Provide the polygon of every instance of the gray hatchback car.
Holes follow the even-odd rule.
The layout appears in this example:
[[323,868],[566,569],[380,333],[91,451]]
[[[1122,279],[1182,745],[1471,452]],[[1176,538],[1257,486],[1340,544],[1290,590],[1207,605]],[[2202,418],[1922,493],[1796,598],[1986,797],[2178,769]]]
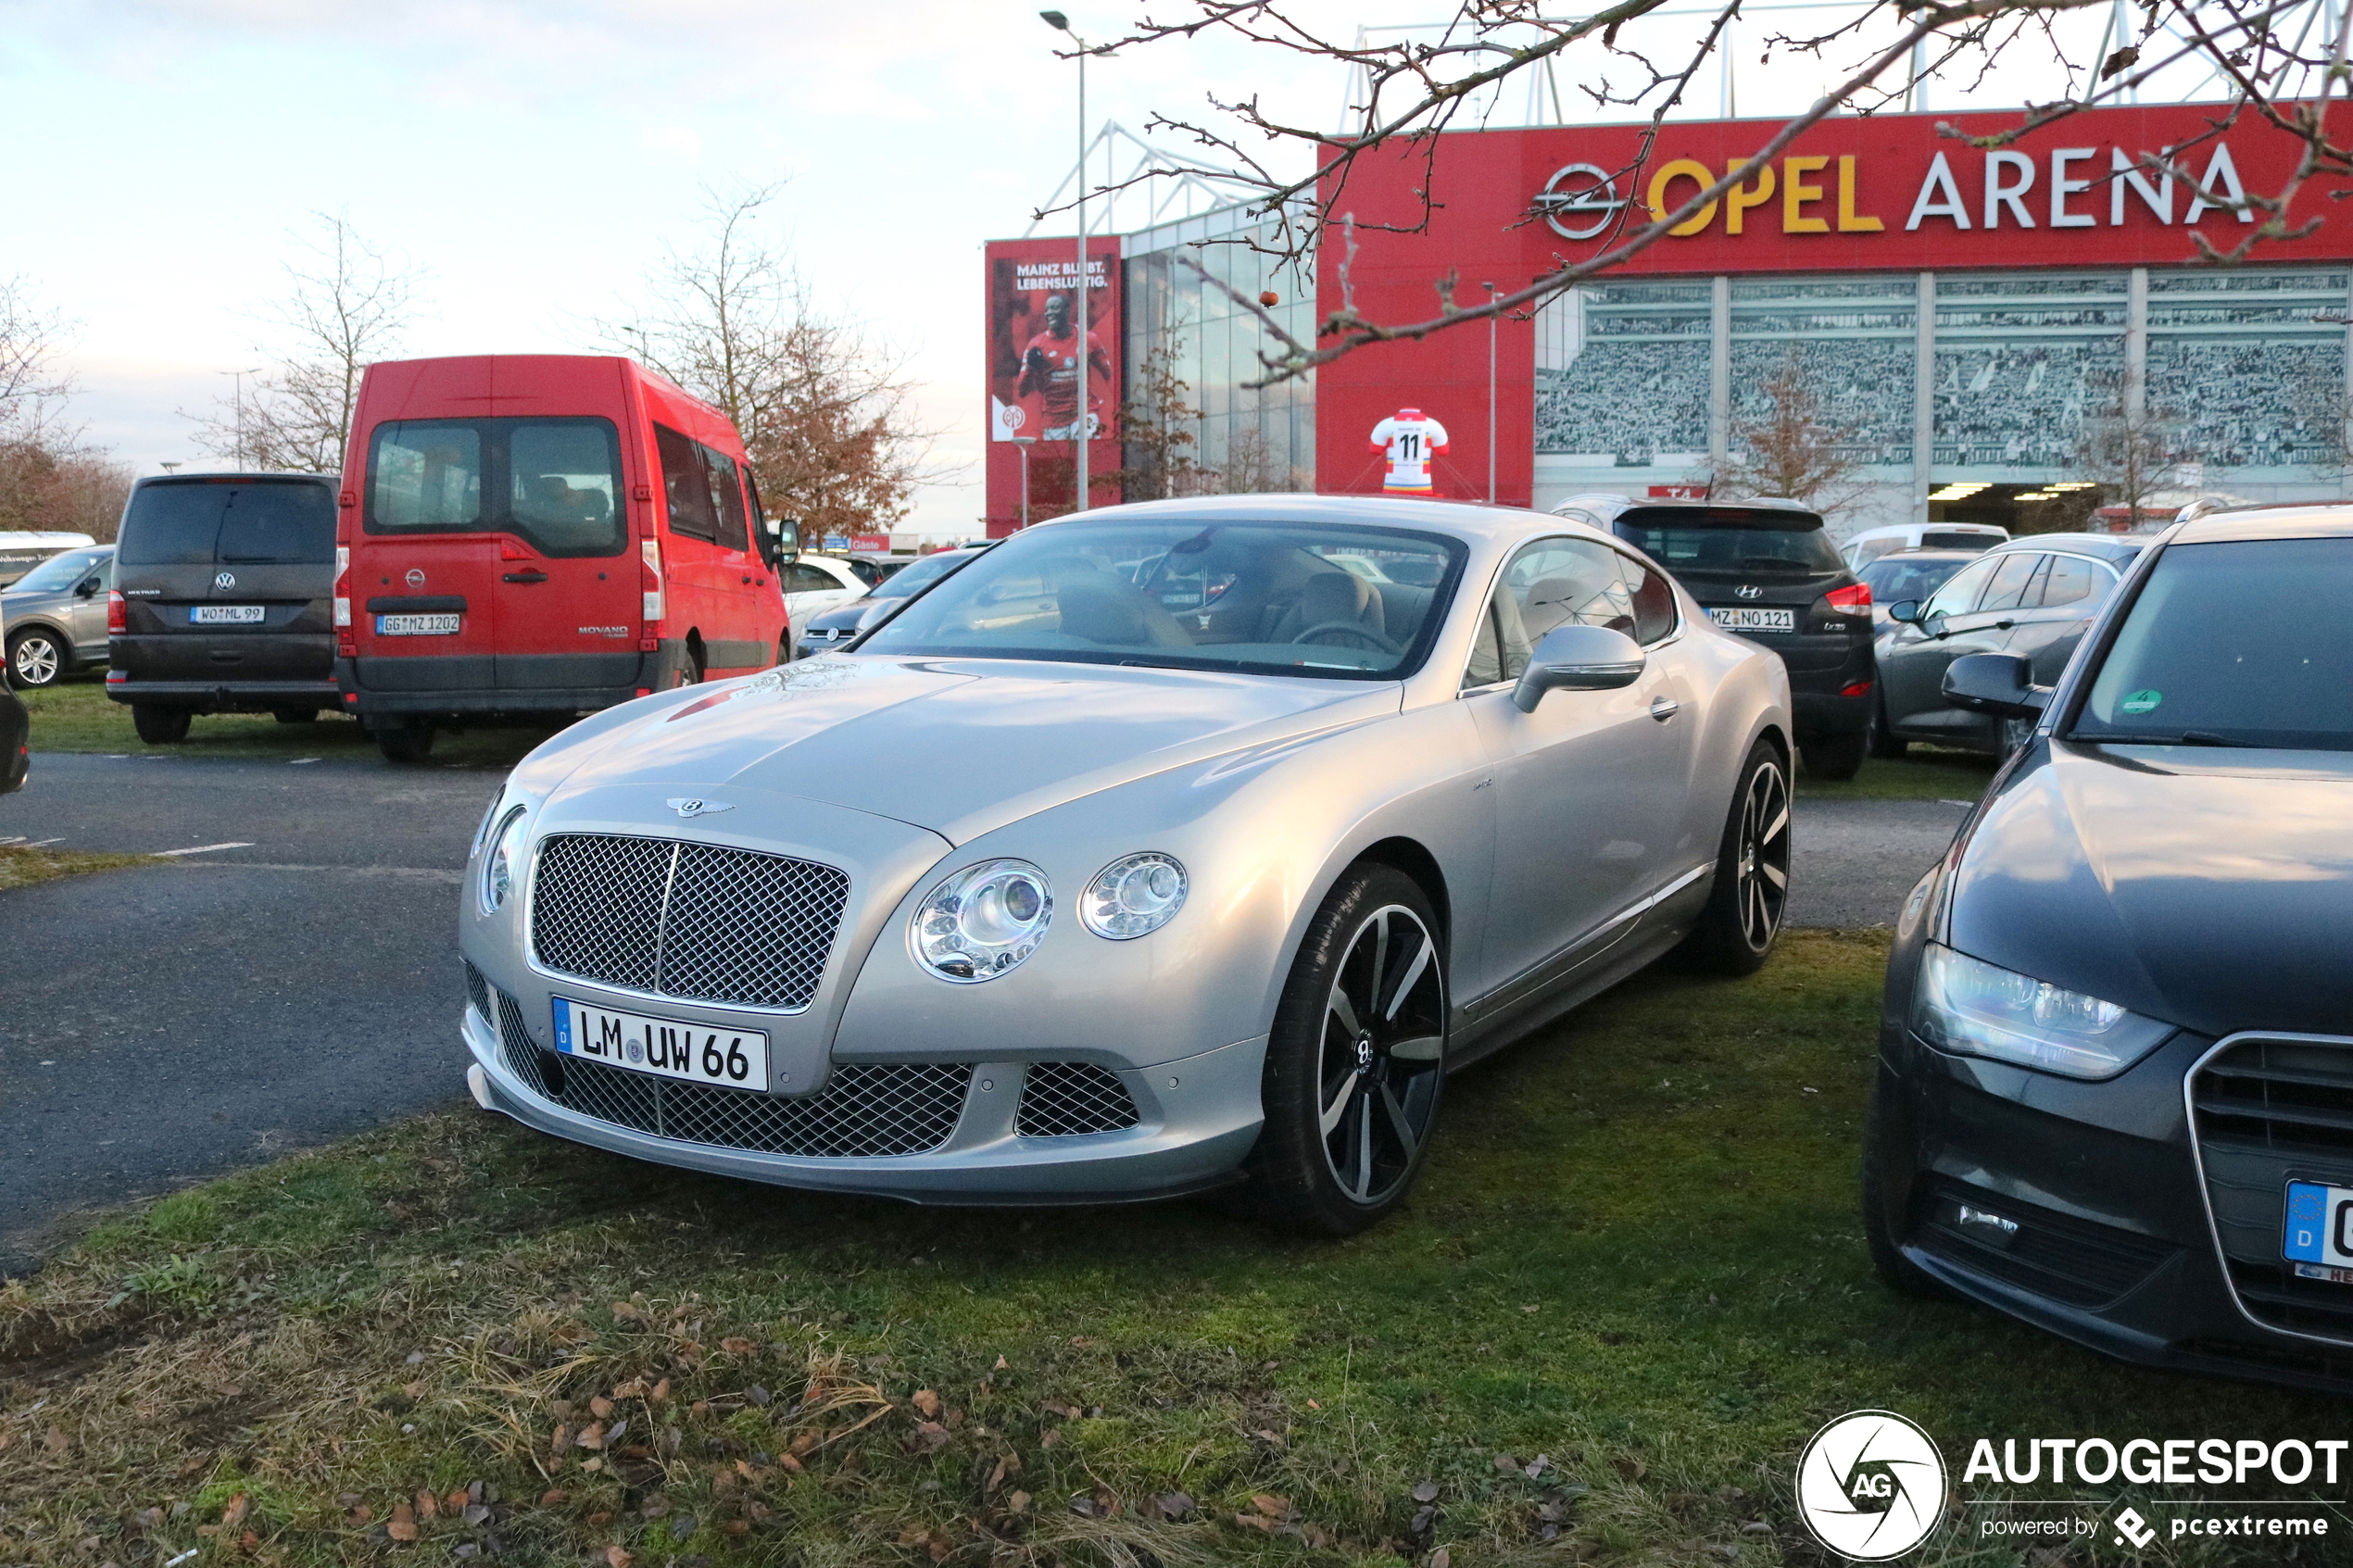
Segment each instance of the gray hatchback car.
[[59,552],[32,568],[0,595],[0,622],[5,622],[8,683],[20,689],[46,687],[90,663],[104,665],[107,656],[107,595],[112,584],[114,548],[102,546]]

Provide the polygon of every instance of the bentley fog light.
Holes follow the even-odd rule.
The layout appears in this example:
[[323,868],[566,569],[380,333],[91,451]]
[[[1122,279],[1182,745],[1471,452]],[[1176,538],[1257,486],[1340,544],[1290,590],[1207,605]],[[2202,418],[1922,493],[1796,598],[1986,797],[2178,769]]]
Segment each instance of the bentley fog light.
[[978,983],[1009,972],[1035,951],[1051,923],[1053,904],[1047,878],[1038,867],[1017,859],[993,859],[963,870],[938,884],[922,899],[910,926],[911,949],[917,963],[937,976],[955,983]]
[[492,836],[490,847],[483,861],[480,888],[480,906],[484,914],[496,913],[511,895],[522,860],[525,836],[525,809],[519,806],[509,812]]
[[2145,1056],[2174,1031],[2172,1025],[2130,1012],[2119,1005],[2039,981],[1931,943],[1925,946],[1914,1007],[1913,1026],[1921,1038],[1943,1051],[1991,1058],[2071,1077],[2095,1080],[2113,1077]]
[[1126,940],[1143,936],[1165,924],[1181,908],[1189,885],[1184,867],[1175,858],[1156,851],[1130,855],[1107,865],[1089,884],[1082,898],[1081,920],[1088,930],[1110,940]]

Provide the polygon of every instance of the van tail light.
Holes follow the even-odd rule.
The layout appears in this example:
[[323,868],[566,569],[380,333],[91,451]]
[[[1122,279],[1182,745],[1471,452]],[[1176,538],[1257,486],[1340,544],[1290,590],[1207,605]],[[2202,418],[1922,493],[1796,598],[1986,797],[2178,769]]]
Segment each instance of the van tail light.
[[1868,583],[1858,583],[1850,586],[1833,591],[1825,596],[1825,602],[1831,610],[1846,615],[1864,616],[1871,612],[1873,605],[1872,593]]
[[122,592],[109,589],[107,605],[107,625],[109,634],[127,633],[127,602]]
[[502,538],[500,542],[501,547],[501,559],[505,561],[517,561],[533,559],[531,554],[512,539]]
[[649,628],[662,621],[665,615],[664,585],[660,541],[656,538],[649,537],[641,540],[641,587],[643,591],[643,607],[642,619]]
[[348,574],[350,560],[350,548],[345,545],[336,547],[336,575],[333,592],[333,625],[338,629],[349,628],[351,621]]

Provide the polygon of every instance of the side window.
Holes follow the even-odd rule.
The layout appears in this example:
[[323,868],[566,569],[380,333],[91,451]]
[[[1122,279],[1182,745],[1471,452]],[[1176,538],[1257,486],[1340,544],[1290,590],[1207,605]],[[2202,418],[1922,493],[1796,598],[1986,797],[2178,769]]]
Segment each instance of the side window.
[[2000,562],[1994,558],[1983,558],[1970,563],[1957,573],[1931,596],[1922,608],[1922,620],[1965,614],[1974,608],[1982,591]]
[[1652,645],[1670,635],[1677,628],[1678,613],[1671,584],[1663,572],[1622,554],[1616,559],[1620,577],[1629,600],[1635,625],[1631,633],[1640,644]]
[[1501,645],[1495,607],[1491,602],[1481,610],[1477,633],[1463,678],[1462,687],[1466,690],[1495,684],[1503,679]]
[[1492,596],[1465,675],[1466,687],[1515,680],[1525,671],[1532,646],[1546,633],[1564,624],[1604,624],[1633,634],[1637,625],[1629,586],[1619,572],[1617,552],[1603,545],[1581,540],[1554,537],[1525,545],[1507,565]]
[[112,588],[114,581],[115,557],[110,553],[98,563],[96,573],[96,590],[105,593]]
[[2022,551],[2000,558],[1998,567],[1983,597],[1976,608],[1981,613],[2017,609],[2023,602],[2032,579],[2045,558],[2038,553]]
[[708,541],[717,539],[718,521],[696,443],[680,433],[657,423],[654,428],[661,466],[671,530],[677,533]]
[[2051,557],[2049,572],[2044,582],[2040,605],[2044,608],[2054,608],[2078,604],[2093,598],[2100,590],[2093,563],[2081,558],[2060,555]]
[[804,562],[796,562],[789,569],[790,572],[786,592],[790,593],[834,591],[842,587],[832,576],[814,565]]
[[698,443],[697,451],[704,469],[716,525],[715,542],[724,548],[742,551],[749,547],[745,504],[736,463],[724,454]]
[[479,526],[482,517],[482,443],[479,430],[459,421],[414,421],[379,425],[371,457],[371,521],[387,530],[460,530]]

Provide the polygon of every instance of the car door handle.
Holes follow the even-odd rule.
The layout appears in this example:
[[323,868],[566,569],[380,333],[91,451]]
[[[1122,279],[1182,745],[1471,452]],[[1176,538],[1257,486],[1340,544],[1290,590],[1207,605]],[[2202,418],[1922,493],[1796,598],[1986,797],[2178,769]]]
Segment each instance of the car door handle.
[[2016,622],[2010,620],[2004,620],[1994,622],[1994,630],[2007,631],[2014,629]]
[[1663,696],[1654,700],[1649,709],[1649,714],[1654,720],[1663,722],[1672,718],[1680,709],[1681,705],[1674,699]]
[[548,574],[535,570],[503,574],[502,581],[510,583],[527,584],[535,584],[544,583],[548,580]]

